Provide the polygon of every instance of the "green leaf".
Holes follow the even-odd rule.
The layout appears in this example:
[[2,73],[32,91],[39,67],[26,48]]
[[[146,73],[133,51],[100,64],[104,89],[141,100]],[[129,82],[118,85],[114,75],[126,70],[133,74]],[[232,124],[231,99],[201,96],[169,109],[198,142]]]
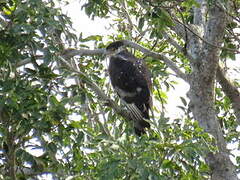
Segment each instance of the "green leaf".
[[94,41],[102,41],[102,36],[98,35],[92,35],[90,36],[89,36],[83,39],[81,39],[81,42]]
[[185,98],[181,97],[180,98],[184,106],[187,106],[187,100],[186,102]]

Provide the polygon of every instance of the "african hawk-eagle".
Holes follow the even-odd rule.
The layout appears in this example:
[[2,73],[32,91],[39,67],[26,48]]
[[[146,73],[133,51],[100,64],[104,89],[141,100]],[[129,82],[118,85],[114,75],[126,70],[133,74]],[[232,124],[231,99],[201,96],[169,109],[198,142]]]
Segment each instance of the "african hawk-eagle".
[[106,54],[109,55],[109,65],[108,69],[111,82],[112,86],[119,96],[127,105],[127,107],[130,111],[132,119],[134,123],[134,129],[136,134],[140,136],[141,134],[145,133],[145,128],[149,128],[150,126],[149,122],[145,121],[149,119],[149,112],[152,104],[151,91],[150,93],[151,85],[151,78],[150,73],[146,65],[142,59],[138,59],[125,48],[123,41],[117,41],[110,44],[106,47]]

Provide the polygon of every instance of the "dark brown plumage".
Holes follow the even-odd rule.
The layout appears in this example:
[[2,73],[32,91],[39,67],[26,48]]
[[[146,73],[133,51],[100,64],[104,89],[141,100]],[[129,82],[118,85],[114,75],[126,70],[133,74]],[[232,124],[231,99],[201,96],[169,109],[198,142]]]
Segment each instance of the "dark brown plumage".
[[144,119],[149,119],[149,111],[151,107],[152,102],[150,88],[151,90],[151,80],[149,71],[143,60],[137,58],[125,49],[120,49],[124,45],[121,41],[117,41],[112,43],[106,48],[107,54],[111,54],[110,55],[109,69],[108,67],[111,83],[113,87],[121,99],[125,101],[128,109],[131,111],[131,115],[134,122],[135,133],[140,136],[141,134],[145,133],[145,128],[149,128],[150,124]]

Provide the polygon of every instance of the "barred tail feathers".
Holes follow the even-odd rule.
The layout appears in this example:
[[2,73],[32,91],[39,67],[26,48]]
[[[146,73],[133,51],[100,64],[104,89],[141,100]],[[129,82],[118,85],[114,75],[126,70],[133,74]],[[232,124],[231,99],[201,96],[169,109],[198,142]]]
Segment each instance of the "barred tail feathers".
[[[128,104],[126,103],[127,110],[128,109],[131,113],[131,118],[133,119],[134,123],[134,127],[135,133],[139,136],[140,136],[145,133],[145,128],[150,128],[150,124],[146,121],[145,122],[144,117],[146,117],[146,115],[143,115],[147,112],[141,112],[139,108],[134,104]],[[149,116],[147,116],[148,118],[149,120]]]

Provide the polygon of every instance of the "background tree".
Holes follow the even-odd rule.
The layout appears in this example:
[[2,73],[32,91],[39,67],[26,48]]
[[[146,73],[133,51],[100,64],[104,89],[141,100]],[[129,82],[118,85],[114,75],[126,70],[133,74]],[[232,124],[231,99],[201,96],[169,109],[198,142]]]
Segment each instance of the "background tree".
[[[7,0],[0,2],[0,113],[0,179],[29,179],[33,178],[72,179],[188,179],[236,180],[240,164],[239,154],[232,154],[227,145],[239,146],[240,101],[239,88],[239,78],[231,76],[232,80],[228,79],[230,72],[239,73],[237,58],[239,54],[239,12],[240,2],[235,0],[228,1],[210,0],[162,1],[146,0],[142,1],[128,0],[101,1],[87,0],[82,7],[90,18],[98,17],[109,18],[110,27],[116,31],[105,38],[97,34],[87,37],[81,34],[78,37],[72,27],[71,21],[52,0],[36,1]],[[136,56],[144,59],[151,70],[153,78],[154,116],[151,121],[151,129],[143,136],[139,138],[134,135],[128,113],[110,87],[105,62],[104,47],[114,40],[124,40],[125,45],[131,47]],[[180,97],[182,105],[177,107],[183,111],[183,115],[173,117],[166,114],[167,92],[175,86],[180,78],[189,84],[188,98]],[[88,42],[93,42],[91,48]]]

